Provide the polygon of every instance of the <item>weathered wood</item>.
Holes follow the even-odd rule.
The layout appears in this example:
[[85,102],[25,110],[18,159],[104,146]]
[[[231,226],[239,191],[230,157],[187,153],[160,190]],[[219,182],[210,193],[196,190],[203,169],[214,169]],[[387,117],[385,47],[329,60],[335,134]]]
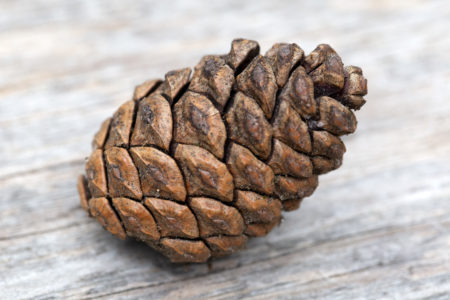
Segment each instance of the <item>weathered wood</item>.
[[[426,298],[447,299],[450,292],[450,103],[450,72],[450,6],[446,0],[428,1],[286,1],[281,4],[272,1],[222,2],[204,1],[136,2],[130,3],[101,0],[73,2],[35,0],[0,2],[0,143],[0,299],[61,298],[85,299],[110,298],[209,298],[232,299],[238,298],[415,299]],[[161,78],[168,70],[195,66],[203,54],[228,52],[231,39],[240,36],[261,41],[263,53],[276,41],[296,42],[308,53],[320,42],[328,42],[339,52],[345,64],[360,65],[369,81],[368,103],[357,114],[359,122],[356,134],[344,138],[347,149],[342,168],[322,177],[317,191],[303,202],[300,210],[285,215],[282,224],[266,237],[250,239],[247,250],[213,262],[212,271],[205,265],[174,265],[142,243],[119,240],[106,232],[80,208],[76,187],[77,175],[82,172],[93,135],[105,118],[112,115],[119,105],[133,97],[133,86],[151,78]]]

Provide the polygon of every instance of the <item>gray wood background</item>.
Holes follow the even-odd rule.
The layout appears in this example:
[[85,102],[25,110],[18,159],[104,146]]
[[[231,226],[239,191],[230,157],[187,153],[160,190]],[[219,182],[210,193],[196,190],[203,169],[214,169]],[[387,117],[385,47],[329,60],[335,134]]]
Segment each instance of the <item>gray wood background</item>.
[[[218,298],[297,299],[450,299],[450,4],[447,0],[347,1],[113,1],[1,0],[0,5],[0,184],[0,299],[99,299],[147,298],[184,299]],[[266,237],[251,240],[247,250],[214,262],[211,270],[205,265],[173,265],[144,245],[133,241],[121,242],[106,232],[80,209],[76,187],[76,179],[90,150],[91,137],[102,121],[131,96],[134,85],[146,79],[161,76],[170,69],[195,65],[203,54],[228,52],[231,40],[236,37],[258,39],[264,52],[275,41],[297,42],[308,54],[318,43],[329,42],[341,55],[345,63],[361,66],[369,82],[368,104],[358,113],[359,125],[357,133],[344,139],[348,148],[342,168],[320,178],[319,190],[304,202],[300,210],[286,214],[283,224]]]

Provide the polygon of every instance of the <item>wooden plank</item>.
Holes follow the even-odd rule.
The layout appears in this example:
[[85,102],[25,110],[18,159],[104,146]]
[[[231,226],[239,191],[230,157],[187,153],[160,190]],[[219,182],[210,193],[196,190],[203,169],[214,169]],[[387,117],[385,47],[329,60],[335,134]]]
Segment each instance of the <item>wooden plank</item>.
[[[70,2],[17,0],[0,2],[0,146],[0,299],[41,299],[54,298],[89,299],[181,298],[334,299],[448,299],[450,291],[450,104],[448,100],[450,72],[450,6],[446,0],[428,1],[287,1],[282,4],[270,1],[226,2],[200,1],[136,1],[129,3],[102,0]],[[139,242],[118,240],[106,232],[79,207],[75,177],[82,171],[85,157],[89,154],[91,137],[103,120],[132,95],[133,86],[149,78],[161,77],[171,69],[195,65],[203,54],[227,52],[231,39],[239,36],[258,39],[264,52],[273,43],[281,41],[297,42],[309,53],[320,41],[332,44],[348,64],[360,65],[369,81],[368,103],[358,114],[358,133],[345,138],[347,150],[343,167],[320,178],[319,188],[297,211],[285,214],[283,223],[265,238],[252,239],[245,251],[214,261],[212,271],[205,265],[172,265],[164,258]]]

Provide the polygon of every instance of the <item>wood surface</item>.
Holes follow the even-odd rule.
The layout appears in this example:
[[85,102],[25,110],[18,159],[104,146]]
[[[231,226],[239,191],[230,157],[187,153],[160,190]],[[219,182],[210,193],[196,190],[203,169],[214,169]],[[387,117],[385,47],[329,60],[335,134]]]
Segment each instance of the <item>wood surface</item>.
[[[427,1],[337,1],[110,1],[2,0],[0,4],[0,198],[0,299],[201,299],[206,298],[229,299],[245,298],[270,299],[450,299],[450,5],[447,0]],[[80,208],[75,182],[90,151],[91,138],[100,125],[122,103],[132,97],[134,85],[151,78],[160,77],[172,69],[195,65],[204,54],[228,52],[231,40],[237,36],[259,40],[264,52],[276,41],[297,42],[308,54],[320,42],[330,43],[346,63],[361,66],[369,82],[368,102],[357,115],[359,121],[357,133],[344,138],[347,147],[343,167],[321,178],[318,190],[304,201],[300,210],[285,214],[284,221],[265,238],[251,239],[246,250],[213,262],[211,270],[207,265],[173,265],[143,244],[133,241],[120,241],[105,231]]]

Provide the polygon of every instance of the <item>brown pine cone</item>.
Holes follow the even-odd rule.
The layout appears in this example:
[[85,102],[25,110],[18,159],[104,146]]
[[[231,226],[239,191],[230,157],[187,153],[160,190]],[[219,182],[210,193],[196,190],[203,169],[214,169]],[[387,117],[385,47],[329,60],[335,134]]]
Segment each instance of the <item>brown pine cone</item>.
[[93,151],[86,164],[86,176],[79,176],[78,185],[82,207],[106,229],[119,238],[133,237],[143,241],[175,262],[203,262],[212,257],[224,256],[244,247],[248,237],[263,236],[280,223],[282,210],[290,211],[298,208],[303,198],[310,196],[318,185],[318,176],[341,166],[345,147],[339,136],[355,132],[357,121],[351,109],[359,109],[366,101],[362,98],[367,92],[367,83],[360,68],[352,66],[344,67],[340,58],[329,45],[320,45],[307,57],[297,44],[276,43],[265,55],[260,55],[258,42],[236,38],[228,55],[206,55],[195,68],[192,77],[190,68],[175,70],[167,73],[164,80],[149,80],[136,87],[133,99],[123,104],[112,117],[103,122],[93,141]]

